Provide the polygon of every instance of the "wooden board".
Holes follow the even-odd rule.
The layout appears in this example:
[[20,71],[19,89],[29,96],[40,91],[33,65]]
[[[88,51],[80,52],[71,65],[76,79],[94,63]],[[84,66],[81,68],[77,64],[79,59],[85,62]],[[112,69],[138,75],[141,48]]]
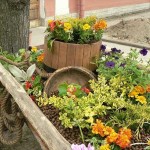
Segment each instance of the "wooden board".
[[36,133],[36,136],[38,136],[44,148],[42,149],[55,150],[69,150],[71,149],[70,145],[57,130],[53,125],[40,110],[37,106],[31,99],[28,94],[27,94],[23,88],[9,72],[3,67],[1,63],[0,64],[0,81],[3,85],[12,96],[22,112],[25,117],[31,125],[33,129]]

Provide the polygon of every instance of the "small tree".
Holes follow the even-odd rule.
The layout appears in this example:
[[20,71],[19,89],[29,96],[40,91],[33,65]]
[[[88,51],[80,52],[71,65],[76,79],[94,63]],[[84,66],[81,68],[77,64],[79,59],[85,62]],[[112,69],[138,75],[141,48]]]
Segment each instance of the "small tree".
[[21,48],[26,48],[27,50],[29,43],[29,8],[30,0],[0,0],[0,46],[3,49],[13,53],[18,51]]

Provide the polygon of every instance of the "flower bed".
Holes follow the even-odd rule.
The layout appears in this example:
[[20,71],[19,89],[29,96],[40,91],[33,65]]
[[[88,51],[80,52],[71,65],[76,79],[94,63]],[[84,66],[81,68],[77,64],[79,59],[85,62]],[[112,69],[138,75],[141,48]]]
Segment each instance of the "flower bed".
[[[34,65],[31,66],[26,73],[22,72],[27,78],[20,80],[20,74],[18,74],[19,70],[13,71],[17,69],[11,66],[11,70],[7,63],[5,65],[17,78],[22,84],[30,95],[34,96],[34,100],[38,105],[46,116],[50,119],[59,131],[72,144],[72,150],[82,149],[89,150],[107,150],[132,149],[136,150],[143,149],[149,149],[150,142],[148,138],[150,138],[150,115],[149,117],[150,109],[150,77],[148,71],[145,69],[140,69],[137,64],[142,63],[137,59],[140,54],[144,56],[149,52],[145,49],[143,49],[139,52],[134,49],[125,57],[123,57],[123,53],[119,50],[113,47],[110,52],[105,52],[105,46],[102,46],[103,56],[96,61],[98,77],[97,75],[97,81],[93,80],[89,81],[91,89],[83,88],[80,85],[60,83],[60,86],[54,95],[49,98],[41,95],[42,91],[42,87],[41,85],[44,81],[35,74],[33,79],[33,73],[35,69]],[[37,49],[32,47],[30,54],[30,62],[36,62],[43,59],[42,51],[35,50]],[[17,57],[1,52],[7,57],[19,63],[24,57],[24,52],[22,49]],[[42,68],[42,64],[40,62],[38,65]],[[146,68],[148,68],[150,64],[147,64]],[[137,137],[141,140],[136,139]]]

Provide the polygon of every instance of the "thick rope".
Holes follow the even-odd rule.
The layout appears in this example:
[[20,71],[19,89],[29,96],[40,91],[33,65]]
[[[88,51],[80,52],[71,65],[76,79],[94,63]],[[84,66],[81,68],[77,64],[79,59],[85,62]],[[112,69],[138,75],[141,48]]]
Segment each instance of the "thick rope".
[[[16,107],[18,107],[13,99],[8,92],[4,88],[0,97],[0,142],[7,145],[11,145],[16,143],[21,139],[22,135],[22,129],[24,122],[22,118],[20,119],[17,114],[19,109]],[[5,136],[8,135],[10,136]]]

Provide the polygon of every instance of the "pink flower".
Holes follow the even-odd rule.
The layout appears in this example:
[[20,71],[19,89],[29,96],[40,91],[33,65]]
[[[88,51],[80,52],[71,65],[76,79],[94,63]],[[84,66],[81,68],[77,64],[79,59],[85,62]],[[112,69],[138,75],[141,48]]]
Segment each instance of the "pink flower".
[[79,145],[75,144],[77,145],[73,144],[71,146],[72,150],[94,150],[94,147],[92,146],[91,145],[89,142],[88,147],[87,147],[83,144]]

